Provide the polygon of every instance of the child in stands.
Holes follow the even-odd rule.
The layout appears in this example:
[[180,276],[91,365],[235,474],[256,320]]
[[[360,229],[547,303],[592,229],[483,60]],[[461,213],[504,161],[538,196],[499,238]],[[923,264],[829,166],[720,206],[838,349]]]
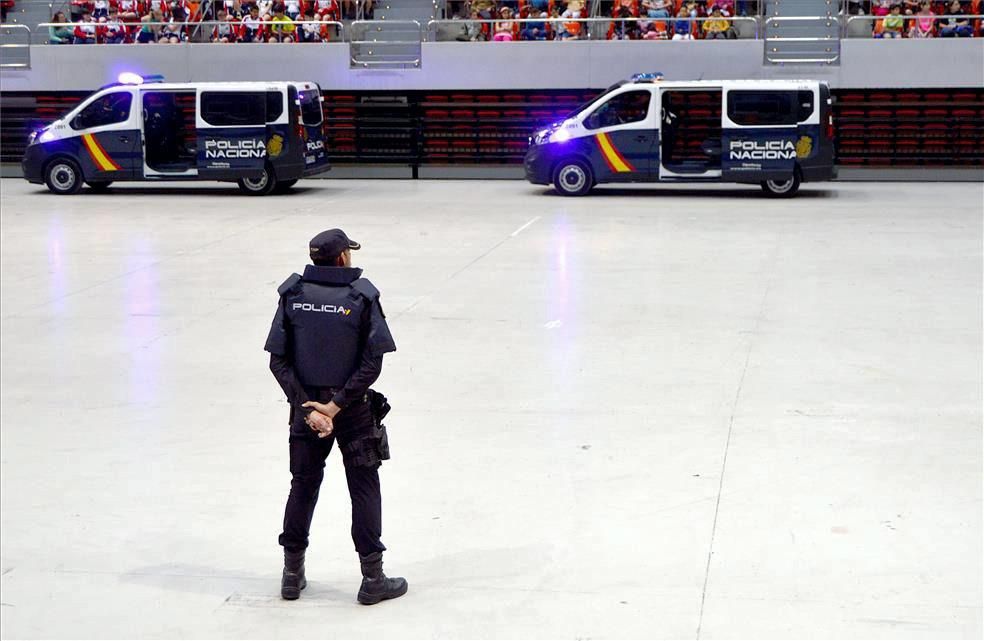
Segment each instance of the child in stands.
[[111,44],[119,44],[123,42],[126,36],[126,29],[119,17],[117,6],[110,6],[108,17],[100,20],[101,26],[101,38],[104,43]]
[[494,26],[494,33],[493,40],[497,42],[513,40],[513,34],[512,9],[504,6],[500,8],[500,16],[503,21],[496,22]]
[[935,26],[935,15],[932,11],[930,2],[924,0],[921,4],[919,11],[915,14],[915,18],[909,32],[909,38],[929,38],[934,36]]
[[702,28],[706,39],[710,40],[715,39],[732,39],[736,37],[729,21],[723,16],[721,8],[715,5],[712,9],[710,17],[703,23]]
[[689,19],[691,17],[689,11],[685,6],[681,6],[677,14],[677,18],[673,23],[673,40],[694,40],[691,33],[692,23]]
[[901,12],[902,9],[900,4],[894,4],[890,9],[890,13],[883,20],[883,26],[882,37],[888,39],[896,39],[902,37],[905,20]]
[[249,43],[258,42],[263,29],[263,21],[260,17],[259,12],[259,8],[255,4],[250,7],[248,14],[244,16],[241,22],[240,37],[241,41]]
[[76,24],[74,31],[74,44],[96,44],[96,25],[92,18],[92,14],[87,10],[83,10],[82,17],[80,21]]

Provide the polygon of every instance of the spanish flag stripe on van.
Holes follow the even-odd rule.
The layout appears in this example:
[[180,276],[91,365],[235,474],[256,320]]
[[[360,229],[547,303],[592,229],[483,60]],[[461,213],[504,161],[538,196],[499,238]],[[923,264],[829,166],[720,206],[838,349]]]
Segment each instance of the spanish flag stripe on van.
[[100,170],[105,171],[118,171],[122,168],[116,163],[112,159],[105,151],[94,137],[90,134],[83,134],[82,139],[93,161]]
[[599,133],[595,137],[604,158],[610,169],[617,173],[625,173],[635,171],[634,167],[621,155],[612,143],[606,133]]

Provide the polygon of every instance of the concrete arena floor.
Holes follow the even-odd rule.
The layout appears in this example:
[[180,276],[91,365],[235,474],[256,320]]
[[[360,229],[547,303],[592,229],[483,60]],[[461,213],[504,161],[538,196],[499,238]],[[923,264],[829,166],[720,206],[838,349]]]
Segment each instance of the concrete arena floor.
[[[773,201],[736,187],[609,190],[581,200],[562,199],[522,182],[306,181],[288,198],[251,199],[223,186],[123,187],[110,194],[58,198],[16,179],[2,181],[2,637],[589,638],[979,638],[982,634],[982,227],[984,188],[981,184],[833,184],[808,187],[796,201]],[[390,396],[392,460],[382,468],[387,569],[410,579],[409,596],[368,609],[354,603],[359,579],[340,459],[332,454],[309,550],[309,587],[298,603],[279,601],[280,550],[276,541],[288,486],[286,404],[261,351],[282,279],[304,265],[308,237],[338,225],[364,244],[357,261],[379,287],[400,350],[388,358],[378,388]]]

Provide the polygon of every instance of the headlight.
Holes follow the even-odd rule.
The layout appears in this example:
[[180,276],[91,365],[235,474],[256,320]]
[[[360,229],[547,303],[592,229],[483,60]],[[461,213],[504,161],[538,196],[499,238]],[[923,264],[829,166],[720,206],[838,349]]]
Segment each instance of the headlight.
[[571,138],[571,133],[566,129],[556,129],[549,137],[549,142],[554,143],[561,142],[565,142]]

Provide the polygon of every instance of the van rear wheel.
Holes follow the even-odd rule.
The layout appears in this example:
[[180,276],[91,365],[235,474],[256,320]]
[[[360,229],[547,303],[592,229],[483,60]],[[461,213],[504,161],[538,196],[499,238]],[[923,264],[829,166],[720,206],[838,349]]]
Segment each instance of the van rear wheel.
[[800,179],[799,172],[795,171],[791,176],[783,180],[766,180],[761,183],[762,188],[768,196],[778,198],[786,198],[794,196],[800,187]]
[[51,192],[60,195],[76,194],[81,190],[83,182],[81,170],[75,161],[67,159],[57,159],[49,164],[45,170],[44,176],[46,185]]
[[581,196],[587,194],[594,185],[594,178],[590,168],[586,162],[576,159],[562,161],[555,170],[553,183],[557,192],[565,196]]
[[277,188],[277,181],[269,166],[265,166],[260,174],[254,177],[242,178],[238,181],[239,188],[248,195],[263,196],[270,194]]

